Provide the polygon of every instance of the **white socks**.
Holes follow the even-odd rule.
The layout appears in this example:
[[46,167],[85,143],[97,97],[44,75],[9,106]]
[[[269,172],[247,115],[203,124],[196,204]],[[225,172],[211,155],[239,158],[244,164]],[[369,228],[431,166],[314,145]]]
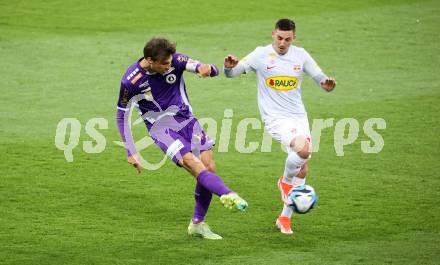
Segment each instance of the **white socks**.
[[284,176],[284,182],[287,183],[292,184],[293,179],[297,176],[300,171],[302,166],[304,165],[307,160],[300,157],[296,152],[292,151],[288,154],[288,156],[285,163],[285,168],[283,178]]
[[285,216],[289,218],[291,218],[291,217],[293,213],[293,209],[285,204],[284,204],[281,214],[281,216]]
[[301,186],[301,185],[305,185],[306,179],[307,178],[304,178],[294,177],[291,183],[294,187]]
[[[283,177],[283,181],[294,186],[298,186],[306,184],[305,183],[305,178],[301,178],[297,177],[298,173],[300,172],[301,168],[305,163],[307,160],[300,157],[296,152],[292,151],[288,154],[288,156],[286,160],[284,173]],[[291,217],[293,213],[293,209],[287,205],[283,203],[283,208],[281,214],[281,216],[285,216],[289,218],[291,218]]]
[[[284,203],[283,204],[283,210],[282,208],[281,216],[285,216],[291,218],[291,217],[293,214],[293,209],[289,206]],[[294,177],[292,183],[292,184],[295,188],[297,186],[304,185],[306,181],[306,180],[307,179],[303,178]]]

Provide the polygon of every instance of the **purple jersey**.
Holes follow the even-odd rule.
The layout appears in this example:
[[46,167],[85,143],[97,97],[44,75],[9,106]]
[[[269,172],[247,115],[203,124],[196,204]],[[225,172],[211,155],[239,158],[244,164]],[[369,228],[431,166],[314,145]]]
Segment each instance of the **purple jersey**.
[[[195,149],[201,152],[212,148],[212,141],[205,133],[195,117],[193,116],[191,107],[187,97],[185,83],[183,79],[183,72],[187,70],[195,73],[199,62],[192,60],[186,55],[175,53],[172,57],[171,67],[165,74],[155,73],[150,73],[141,67],[138,62],[129,67],[123,76],[121,81],[119,97],[117,105],[118,110],[117,115],[118,126],[123,140],[126,144],[129,156],[136,152],[132,139],[128,134],[126,138],[124,127],[124,113],[130,109],[130,105],[136,103],[139,109],[152,138],[159,147],[177,163],[180,158],[186,153]],[[211,76],[216,76],[219,70],[213,65],[211,65]]]
[[192,60],[187,56],[176,52],[172,57],[171,67],[165,74],[155,73],[149,73],[139,65],[139,61],[128,68],[121,81],[119,98],[117,103],[118,109],[126,111],[128,107],[129,100],[138,95],[141,100],[137,101],[140,110],[148,127],[155,121],[154,114],[148,116],[151,118],[145,117],[147,112],[154,113],[160,113],[167,110],[171,106],[178,109],[176,116],[184,117],[188,118],[193,116],[191,107],[187,96],[185,84],[183,77],[183,73],[187,68],[188,61],[192,64],[197,62]]

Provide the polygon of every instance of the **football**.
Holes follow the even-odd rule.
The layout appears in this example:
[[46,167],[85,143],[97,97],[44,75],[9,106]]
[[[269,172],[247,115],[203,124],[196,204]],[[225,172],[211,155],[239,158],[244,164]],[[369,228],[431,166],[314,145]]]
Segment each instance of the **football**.
[[291,190],[288,197],[290,202],[291,202],[290,207],[292,207],[295,212],[300,214],[304,214],[310,211],[316,204],[317,200],[317,196],[315,191],[314,188],[309,185],[301,185]]

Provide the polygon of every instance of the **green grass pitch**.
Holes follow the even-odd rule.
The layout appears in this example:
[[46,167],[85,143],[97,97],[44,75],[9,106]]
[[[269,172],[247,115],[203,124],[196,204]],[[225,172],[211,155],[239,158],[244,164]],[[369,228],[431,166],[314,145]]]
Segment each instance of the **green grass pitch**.
[[[0,1],[0,264],[360,264],[440,264],[440,119],[440,86],[438,65],[440,61],[439,2],[402,0],[330,1],[307,0],[253,1],[75,1]],[[283,17],[293,18],[297,25],[297,45],[306,48],[328,74],[336,77],[339,86],[330,94],[323,93],[309,78],[303,85],[303,96],[310,120],[354,118],[360,123],[359,139],[344,148],[345,156],[337,156],[334,147],[334,127],[323,130],[319,151],[311,158],[308,181],[319,194],[319,206],[309,214],[294,217],[294,236],[284,236],[275,229],[274,222],[281,206],[276,185],[277,176],[281,175],[285,156],[274,141],[271,153],[241,154],[234,149],[235,135],[230,138],[229,152],[214,152],[218,173],[228,185],[248,200],[250,207],[245,214],[229,212],[214,198],[207,220],[213,229],[224,237],[223,241],[214,242],[188,237],[185,232],[192,214],[194,181],[191,176],[168,161],[160,170],[143,172],[140,176],[126,163],[124,151],[112,142],[119,139],[114,118],[120,78],[126,68],[142,55],[143,44],[153,36],[165,36],[177,42],[178,50],[202,61],[222,65],[223,57],[229,53],[242,57],[258,46],[271,43],[271,31],[276,20]],[[185,74],[191,104],[199,118],[212,117],[220,126],[225,109],[233,109],[232,132],[243,118],[259,118],[254,74],[229,80],[222,76],[202,80],[191,74]],[[58,122],[64,118],[77,118],[81,124],[80,142],[73,151],[74,161],[69,164],[55,145],[55,133]],[[377,154],[367,154],[361,151],[361,141],[368,139],[361,127],[369,118],[384,118],[387,128],[378,131],[384,140],[383,150]],[[107,142],[105,150],[97,155],[83,152],[83,142],[93,140],[85,132],[85,124],[92,118],[103,118],[109,121],[108,129],[100,130]],[[152,161],[159,161],[163,154],[155,147],[141,152]],[[247,141],[261,141],[261,130],[249,130]],[[145,128],[138,126],[135,133],[139,137],[145,135]]]

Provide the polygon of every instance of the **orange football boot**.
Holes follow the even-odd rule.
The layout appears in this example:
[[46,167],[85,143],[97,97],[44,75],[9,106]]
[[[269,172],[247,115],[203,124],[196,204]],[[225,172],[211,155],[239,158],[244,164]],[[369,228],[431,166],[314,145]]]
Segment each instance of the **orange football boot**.
[[281,233],[286,234],[293,234],[293,232],[291,229],[291,220],[289,217],[285,216],[279,216],[276,221],[276,226],[280,229]]

